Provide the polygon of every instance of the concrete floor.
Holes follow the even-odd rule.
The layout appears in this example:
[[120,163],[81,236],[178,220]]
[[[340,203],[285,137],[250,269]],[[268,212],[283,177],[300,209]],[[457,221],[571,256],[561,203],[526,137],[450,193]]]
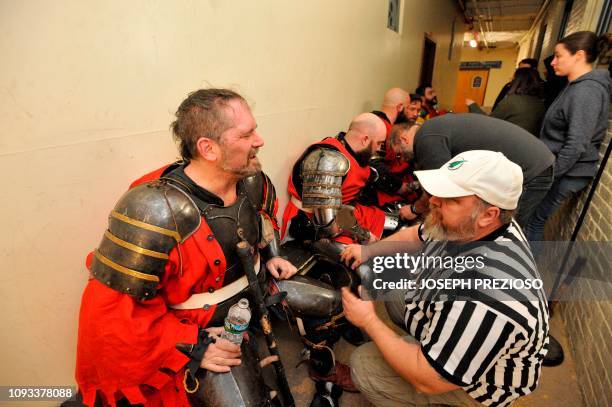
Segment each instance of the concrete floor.
[[[517,401],[513,406],[520,407],[553,407],[564,406],[579,407],[584,405],[576,380],[575,365],[570,350],[564,326],[558,317],[553,317],[551,321],[551,332],[562,345],[566,356],[565,361],[559,367],[544,367],[539,387],[535,392]],[[278,340],[282,359],[297,407],[309,406],[314,392],[314,385],[308,376],[307,366],[303,364],[296,368],[300,360],[299,356],[302,345],[295,327],[291,330],[287,325],[275,320],[274,325],[274,330]],[[359,407],[366,407],[371,405],[364,397],[358,394],[344,392],[339,403],[344,406]],[[354,347],[342,339],[335,347],[337,359],[342,362],[347,362]],[[377,307],[379,315],[386,315],[383,304],[378,302]]]

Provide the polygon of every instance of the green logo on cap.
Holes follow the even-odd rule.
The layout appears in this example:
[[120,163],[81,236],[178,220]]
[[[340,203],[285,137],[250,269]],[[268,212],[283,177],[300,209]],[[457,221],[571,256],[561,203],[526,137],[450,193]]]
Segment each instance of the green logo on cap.
[[464,163],[468,161],[461,158],[460,158],[457,160],[452,162],[448,165],[448,169],[451,170],[455,170],[459,168],[460,168],[463,164]]

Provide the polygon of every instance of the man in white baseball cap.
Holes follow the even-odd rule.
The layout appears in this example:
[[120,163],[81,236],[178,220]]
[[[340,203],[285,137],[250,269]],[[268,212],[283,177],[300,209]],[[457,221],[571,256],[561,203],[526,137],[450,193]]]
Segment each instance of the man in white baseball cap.
[[429,201],[430,211],[423,224],[423,230],[432,240],[467,241],[479,240],[501,227],[510,223],[522,192],[523,176],[521,168],[506,158],[502,153],[483,150],[474,150],[462,153],[454,157],[438,169],[414,172],[424,190],[431,196]]
[[[407,332],[408,336],[400,337],[377,316],[373,302],[363,300],[344,288],[342,296],[345,316],[354,325],[365,331],[372,341],[357,348],[351,356],[351,377],[355,385],[372,404],[379,406],[432,406],[436,405],[465,406],[490,405],[505,406],[536,389],[548,342],[548,315],[546,298],[541,285],[524,290],[516,287],[501,291],[474,289],[444,291],[444,297],[434,295],[423,300],[426,289],[396,289],[388,292],[385,303],[390,318]],[[414,172],[429,195],[430,210],[423,224],[403,229],[382,241],[366,247],[351,244],[342,254],[343,260],[353,268],[372,256],[387,252],[385,241],[411,242],[425,260],[411,270],[395,269],[396,277],[411,279],[418,288],[420,283],[430,281],[541,280],[528,245],[520,228],[512,217],[522,192],[523,176],[521,168],[499,152],[472,150],[455,156],[438,169]],[[480,258],[481,264],[460,269],[452,264],[470,258]],[[454,259],[449,265],[427,261],[432,258]],[[515,380],[519,377],[528,377],[534,380]]]

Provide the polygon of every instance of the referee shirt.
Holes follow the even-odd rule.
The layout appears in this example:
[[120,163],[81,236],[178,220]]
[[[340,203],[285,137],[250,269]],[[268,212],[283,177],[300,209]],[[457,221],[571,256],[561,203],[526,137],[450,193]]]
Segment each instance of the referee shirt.
[[[530,393],[537,387],[543,359],[547,351],[548,339],[548,314],[546,298],[543,289],[500,289],[492,290],[470,289],[438,291],[414,289],[406,294],[405,326],[407,330],[421,345],[421,350],[432,367],[446,380],[461,387],[475,400],[487,406],[507,406],[520,396]],[[421,280],[452,279],[495,279],[514,281],[540,278],[527,242],[520,228],[514,221],[481,240],[462,245],[451,242],[425,240],[423,257],[439,256],[446,258],[484,256],[484,268],[457,271],[457,267],[451,269],[434,266],[418,270],[416,286],[419,287]]]

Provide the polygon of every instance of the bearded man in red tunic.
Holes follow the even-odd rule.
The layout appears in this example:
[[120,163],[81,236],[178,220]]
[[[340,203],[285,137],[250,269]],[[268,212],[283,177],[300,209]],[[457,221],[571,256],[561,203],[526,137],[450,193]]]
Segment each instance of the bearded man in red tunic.
[[326,238],[342,243],[375,241],[381,237],[385,221],[385,214],[377,208],[358,203],[362,191],[372,175],[369,161],[384,143],[386,136],[386,128],[381,120],[372,113],[363,113],[354,118],[346,133],[342,132],[336,137],[329,137],[308,147],[295,164],[289,179],[288,188],[290,199],[283,215],[283,237],[286,233],[288,239],[305,240],[318,240]]
[[222,396],[236,396],[236,391],[250,391],[251,395],[240,395],[265,402],[267,397],[256,360],[247,357],[248,347],[242,347],[220,338],[223,321],[230,307],[243,297],[251,299],[248,279],[236,252],[237,242],[245,241],[255,248],[255,272],[262,278],[258,265],[262,263],[272,276],[281,280],[291,277],[297,269],[279,256],[276,219],[277,201],[272,183],[261,171],[257,153],[264,143],[247,102],[235,92],[223,89],[202,89],[190,94],[179,107],[172,128],[184,160],[148,174],[135,182],[121,198],[109,216],[109,225],[99,246],[87,259],[91,275],[83,294],[80,312],[76,376],[83,403],[88,406],[109,405],[184,406],[190,403],[186,390],[207,386],[202,380],[212,381],[226,377],[213,372],[229,372],[242,366],[251,382],[241,389],[227,388]]

